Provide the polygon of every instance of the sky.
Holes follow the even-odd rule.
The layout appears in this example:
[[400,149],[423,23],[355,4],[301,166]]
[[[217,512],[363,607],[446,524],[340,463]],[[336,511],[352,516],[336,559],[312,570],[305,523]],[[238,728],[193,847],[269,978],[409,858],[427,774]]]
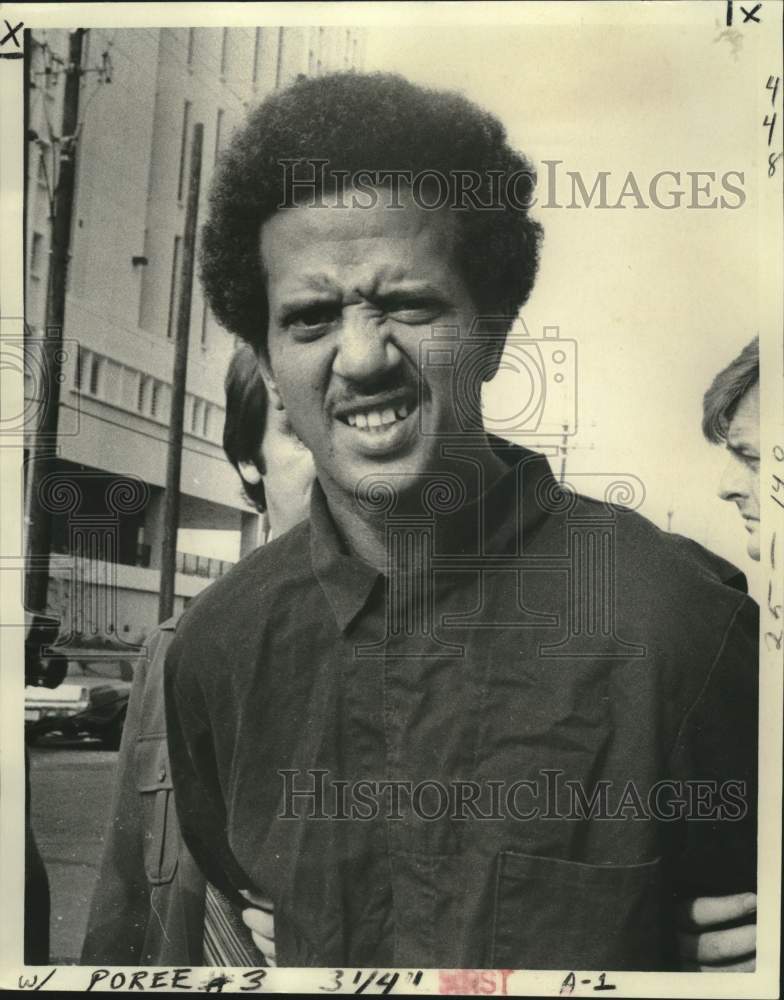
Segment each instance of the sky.
[[[486,414],[500,419],[518,412],[533,391],[545,393],[540,425],[562,426],[565,401],[573,404],[574,425],[567,441],[566,478],[581,492],[600,497],[609,483],[629,482],[633,505],[661,527],[688,535],[743,568],[757,597],[756,567],[746,555],[746,533],[737,511],[715,493],[727,455],[703,439],[700,425],[703,394],[713,378],[757,332],[772,337],[760,279],[760,214],[768,204],[764,118],[770,95],[765,89],[771,35],[749,26],[726,28],[724,2],[673,4],[447,4],[373,5],[367,29],[366,70],[394,71],[428,86],[458,90],[501,118],[512,144],[525,153],[540,175],[534,214],[545,230],[537,285],[522,312],[522,332],[507,353],[507,366],[485,392]],[[586,206],[580,194],[571,208],[574,173],[589,191],[603,172],[610,207]],[[562,347],[567,379],[554,394],[552,358]],[[352,17],[356,4],[318,8],[328,18]],[[521,443],[544,447],[560,443],[559,436],[519,436]],[[659,173],[658,194],[662,208],[653,204],[649,186]],[[233,559],[234,537],[220,555]],[[535,365],[515,363],[522,355]]]
[[[365,68],[394,71],[425,85],[458,90],[499,116],[512,143],[532,160],[542,180],[555,172],[555,195],[544,194],[533,213],[546,229],[538,281],[522,315],[531,338],[542,338],[543,327],[558,327],[559,339],[572,342],[567,364],[573,365],[577,401],[577,432],[570,436],[566,468],[580,491],[594,495],[613,477],[640,480],[645,494],[639,510],[659,525],[693,537],[753,574],[755,567],[745,554],[745,532],[735,508],[717,498],[716,488],[726,458],[722,448],[707,444],[700,430],[702,396],[715,374],[758,332],[761,318],[756,262],[759,165],[764,150],[756,104],[764,88],[753,36],[728,36],[718,17],[724,5],[703,3],[677,12],[677,20],[663,21],[660,9],[648,19],[642,4],[629,5],[639,15],[624,24],[622,7],[615,4],[610,25],[605,7],[583,4],[546,11],[538,4],[513,12],[526,23],[370,27]],[[569,171],[579,173],[589,192],[600,171],[607,171],[607,204],[617,204],[630,170],[647,208],[632,193],[616,208],[585,207],[579,195],[572,209]],[[531,392],[531,376],[509,372],[490,386],[485,400],[498,415],[514,413],[517,399]],[[680,182],[666,174],[659,182],[659,202],[673,204],[672,190],[683,190],[680,206],[669,210],[651,205],[650,180],[662,170],[680,173]],[[715,173],[715,181],[691,175],[699,171]],[[714,208],[687,207],[717,199]],[[708,184],[711,190],[695,194],[691,188]]]

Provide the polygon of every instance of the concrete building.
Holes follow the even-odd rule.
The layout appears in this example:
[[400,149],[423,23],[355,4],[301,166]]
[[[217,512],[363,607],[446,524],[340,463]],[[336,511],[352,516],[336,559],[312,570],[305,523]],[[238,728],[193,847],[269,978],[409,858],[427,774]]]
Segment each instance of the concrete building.
[[[76,484],[76,494],[55,513],[53,551],[74,558],[52,561],[49,608],[62,617],[79,617],[81,630],[96,633],[108,630],[134,643],[156,623],[171,383],[192,130],[197,121],[204,125],[200,224],[215,163],[229,136],[255,102],[299,75],[362,67],[364,38],[360,30],[328,27],[235,27],[231,28],[91,29],[85,37],[77,151],[77,176],[64,336],[66,340],[57,459],[64,483]],[[178,609],[232,563],[226,546],[242,554],[259,543],[259,518],[244,499],[237,477],[220,448],[224,419],[223,379],[235,341],[214,321],[195,280],[192,301],[181,488],[182,495],[176,592]],[[26,212],[26,325],[31,341],[44,334],[52,188],[56,178],[69,33],[53,30],[34,33],[30,62],[29,131]],[[33,368],[26,379],[26,395],[33,404],[40,390]],[[88,597],[74,598],[76,579],[89,580]],[[223,538],[222,559],[204,537]],[[83,528],[92,525],[87,552]],[[235,534],[203,536],[206,530]]]

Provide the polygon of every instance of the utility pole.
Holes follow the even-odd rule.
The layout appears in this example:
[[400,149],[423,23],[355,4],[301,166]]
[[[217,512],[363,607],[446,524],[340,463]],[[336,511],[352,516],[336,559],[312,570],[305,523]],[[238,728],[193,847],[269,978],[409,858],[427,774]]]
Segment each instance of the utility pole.
[[42,502],[41,489],[46,478],[55,468],[63,353],[63,332],[76,168],[76,156],[80,87],[82,72],[83,39],[87,29],[77,28],[70,34],[63,109],[60,157],[51,234],[51,253],[47,288],[45,336],[39,345],[43,356],[41,368],[46,374],[45,382],[39,388],[44,397],[36,430],[28,480],[27,571],[25,577],[25,606],[29,612],[44,614],[47,604],[51,534],[51,512]]
[[559,481],[560,485],[563,485],[565,481],[566,467],[568,447],[568,424],[562,424],[563,432],[560,448],[561,454],[561,459],[559,475]]
[[190,160],[190,173],[183,242],[183,252],[180,275],[180,291],[177,318],[165,494],[164,498],[163,527],[159,605],[159,622],[172,616],[174,609],[177,535],[179,520],[184,407],[187,370],[196,233],[200,189],[203,134],[203,124],[195,123],[193,131]]
[[[562,432],[561,442],[558,448],[560,455],[560,465],[558,481],[560,485],[564,485],[566,479],[567,459],[570,451],[587,449],[594,450],[594,444],[586,445],[582,446],[569,443],[569,425],[565,423],[562,426]],[[597,424],[593,420],[590,425],[593,429]]]

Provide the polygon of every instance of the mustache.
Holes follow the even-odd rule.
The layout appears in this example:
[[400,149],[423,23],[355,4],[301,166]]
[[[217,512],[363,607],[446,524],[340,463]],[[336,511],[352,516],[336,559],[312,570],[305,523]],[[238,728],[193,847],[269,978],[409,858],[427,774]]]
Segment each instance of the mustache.
[[341,384],[330,398],[330,407],[338,410],[364,403],[369,399],[376,401],[397,398],[415,399],[426,398],[427,389],[426,384],[419,374],[405,367],[401,366],[386,372],[376,373],[366,379],[341,379]]

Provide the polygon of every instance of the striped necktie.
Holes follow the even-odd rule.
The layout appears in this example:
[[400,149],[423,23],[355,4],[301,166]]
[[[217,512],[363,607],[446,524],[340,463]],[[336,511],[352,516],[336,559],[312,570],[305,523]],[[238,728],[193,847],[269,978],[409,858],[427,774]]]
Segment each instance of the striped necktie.
[[237,967],[253,967],[257,968],[267,966],[264,957],[254,944],[250,931],[243,922],[239,913],[225,897],[208,882],[206,891],[203,946],[204,964],[218,968]]

